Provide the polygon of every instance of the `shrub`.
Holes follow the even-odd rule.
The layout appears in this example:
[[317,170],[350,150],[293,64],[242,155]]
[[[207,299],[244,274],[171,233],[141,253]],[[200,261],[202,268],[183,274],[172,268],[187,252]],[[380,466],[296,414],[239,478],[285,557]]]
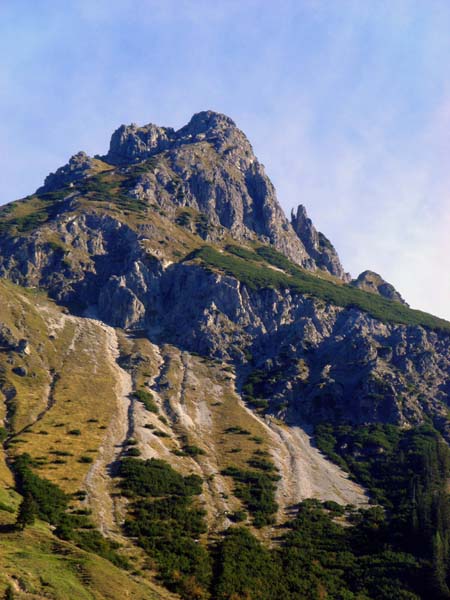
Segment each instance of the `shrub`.
[[157,405],[154,400],[152,393],[142,389],[135,392],[136,399],[143,403],[145,407],[149,412],[158,413],[159,409]]
[[233,522],[238,523],[245,521],[247,518],[247,514],[245,511],[239,510],[230,514],[229,517]]
[[190,445],[188,444],[183,446],[183,450],[187,455],[192,456],[205,455],[206,453],[204,450],[195,445]]
[[[243,470],[231,465],[222,471],[222,475],[233,477],[235,484],[234,494],[241,499],[246,507],[253,516],[253,523],[257,528],[273,523],[274,519],[273,515],[277,512],[278,506],[275,500],[276,487],[274,482],[279,481],[279,476],[271,472],[266,472]],[[274,466],[270,471],[275,470]]]
[[239,426],[234,426],[227,428],[223,433],[230,434],[246,435],[250,435],[249,431],[244,429]]
[[137,448],[133,447],[127,450],[127,456],[133,457],[137,457],[141,455],[141,451]]
[[155,436],[163,438],[169,438],[170,436],[169,434],[163,431],[159,430],[154,430],[153,432]]

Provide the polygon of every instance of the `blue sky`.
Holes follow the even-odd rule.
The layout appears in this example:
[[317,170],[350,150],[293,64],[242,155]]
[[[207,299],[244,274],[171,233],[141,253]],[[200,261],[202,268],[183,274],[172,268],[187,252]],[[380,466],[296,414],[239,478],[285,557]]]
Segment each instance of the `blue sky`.
[[378,272],[395,285],[412,306],[450,318],[450,2],[443,0],[214,0],[0,0],[0,159],[1,171],[0,204],[33,192],[47,175],[80,149],[92,154],[106,151],[112,131],[122,123],[152,123],[181,127],[198,110],[213,109],[228,114],[244,130],[277,189],[279,199],[286,212],[303,202],[314,222],[335,243],[345,267],[355,276],[367,267]]

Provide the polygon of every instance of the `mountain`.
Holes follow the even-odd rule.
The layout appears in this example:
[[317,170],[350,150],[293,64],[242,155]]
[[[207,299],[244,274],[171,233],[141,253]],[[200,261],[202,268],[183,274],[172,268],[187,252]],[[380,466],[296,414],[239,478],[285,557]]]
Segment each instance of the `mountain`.
[[[0,390],[3,396],[0,521],[8,551],[0,557],[1,583],[23,597],[88,598],[160,598],[419,598],[433,590],[445,597],[444,550],[450,526],[445,515],[449,430],[450,322],[410,308],[392,286],[370,270],[351,281],[330,241],[315,228],[301,204],[288,221],[277,200],[275,190],[247,139],[230,118],[207,110],[197,114],[180,130],[155,125],[118,127],[104,156],[89,157],[81,151],[53,173],[34,194],[0,208]],[[24,531],[13,528],[19,506]],[[414,478],[413,489],[404,477]]]

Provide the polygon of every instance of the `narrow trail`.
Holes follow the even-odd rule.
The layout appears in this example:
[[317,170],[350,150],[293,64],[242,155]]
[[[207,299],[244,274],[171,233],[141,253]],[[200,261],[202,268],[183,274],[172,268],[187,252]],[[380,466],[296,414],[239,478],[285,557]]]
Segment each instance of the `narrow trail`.
[[88,321],[95,322],[96,326],[102,329],[105,335],[105,353],[111,368],[114,373],[116,410],[105,433],[103,444],[99,447],[97,456],[85,479],[87,494],[86,500],[92,511],[99,527],[103,534],[112,537],[121,538],[120,525],[115,504],[111,492],[111,477],[130,430],[130,413],[132,385],[131,375],[119,366],[117,360],[119,356],[119,350],[116,330],[100,322],[87,319]]
[[46,394],[47,398],[47,403],[43,410],[39,413],[35,421],[35,423],[43,419],[43,418],[47,413],[54,405],[56,400],[55,399],[55,388],[60,376],[56,373],[50,370],[50,381],[48,385],[48,389]]

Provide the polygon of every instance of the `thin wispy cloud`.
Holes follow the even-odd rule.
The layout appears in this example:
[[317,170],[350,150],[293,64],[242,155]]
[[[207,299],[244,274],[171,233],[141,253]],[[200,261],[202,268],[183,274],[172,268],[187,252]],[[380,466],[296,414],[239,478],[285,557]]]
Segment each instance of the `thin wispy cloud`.
[[355,275],[367,267],[377,271],[396,286],[413,306],[450,318],[449,168],[450,162],[450,74],[446,67],[450,53],[450,6],[447,1],[399,0],[346,0],[337,3],[318,0],[282,0],[276,4],[253,1],[158,0],[113,2],[80,0],[58,3],[51,0],[4,0],[0,6],[0,150],[2,170],[1,203],[25,195],[39,186],[47,173],[67,161],[69,156],[82,148],[92,154],[105,152],[112,130],[123,122],[154,122],[180,128],[195,111],[211,108],[229,114],[248,135],[277,188],[279,199],[286,211],[303,202],[316,223],[335,243],[346,268]]

